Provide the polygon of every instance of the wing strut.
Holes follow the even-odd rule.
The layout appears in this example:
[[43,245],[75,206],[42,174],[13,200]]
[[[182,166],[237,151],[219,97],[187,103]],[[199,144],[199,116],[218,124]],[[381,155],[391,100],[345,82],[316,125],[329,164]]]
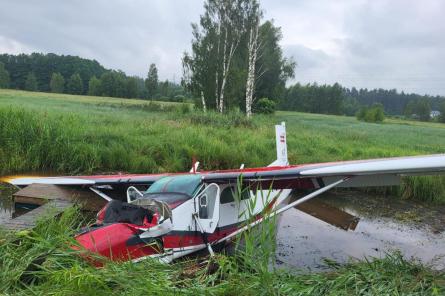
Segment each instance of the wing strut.
[[100,191],[99,190],[92,187],[89,187],[89,189],[101,197],[108,201],[108,202],[112,200],[113,199],[104,193]]
[[[346,181],[351,177],[346,177],[328,185],[321,188],[295,201],[271,213],[267,218],[269,218],[277,215],[309,200],[325,192]],[[262,222],[266,217],[263,216],[259,219],[249,224],[244,226],[236,231],[221,239],[212,243],[212,244],[216,244],[227,240],[235,236],[256,225]]]

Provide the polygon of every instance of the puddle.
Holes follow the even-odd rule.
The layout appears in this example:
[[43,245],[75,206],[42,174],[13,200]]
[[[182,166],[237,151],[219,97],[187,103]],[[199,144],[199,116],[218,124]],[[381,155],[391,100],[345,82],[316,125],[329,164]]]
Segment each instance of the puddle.
[[381,257],[393,250],[400,250],[406,258],[416,258],[436,269],[445,269],[445,206],[424,205],[407,201],[403,201],[357,192],[344,192],[342,193],[330,193],[318,198],[324,201],[360,218],[360,221],[354,231],[345,231],[317,219],[303,212],[293,209],[283,213],[279,221],[277,236],[277,262],[282,265],[305,270],[322,270],[328,268],[324,264],[324,258],[331,259],[341,263],[346,262],[352,258],[359,259],[366,257]]

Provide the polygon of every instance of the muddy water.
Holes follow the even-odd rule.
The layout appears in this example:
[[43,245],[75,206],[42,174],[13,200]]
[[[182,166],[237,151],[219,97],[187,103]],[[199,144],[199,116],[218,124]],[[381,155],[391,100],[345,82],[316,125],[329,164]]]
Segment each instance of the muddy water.
[[321,270],[326,269],[325,258],[334,260],[341,263],[366,257],[381,257],[393,250],[400,250],[406,258],[416,258],[436,269],[445,269],[445,206],[427,205],[356,192],[343,192],[329,193],[319,198],[325,202],[360,217],[360,221],[354,231],[345,231],[330,225],[296,209],[285,212],[279,220],[277,236],[277,251],[276,258],[279,265],[306,270]]
[[22,204],[14,208],[13,203],[12,194],[16,191],[13,187],[4,185],[0,183],[0,226],[3,220],[8,220],[23,214],[31,210],[36,207]]
[[9,219],[12,215],[13,214],[12,201],[11,194],[12,196],[13,189],[10,187],[1,185],[0,183],[0,222],[5,219]]

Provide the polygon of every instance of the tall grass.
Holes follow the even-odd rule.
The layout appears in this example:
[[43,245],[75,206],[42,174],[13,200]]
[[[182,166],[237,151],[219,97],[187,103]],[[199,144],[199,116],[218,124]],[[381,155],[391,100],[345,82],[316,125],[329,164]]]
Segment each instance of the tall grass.
[[[202,170],[236,168],[242,163],[249,167],[268,165],[276,157],[273,125],[282,121],[286,121],[289,158],[291,164],[437,153],[445,153],[445,125],[429,123],[413,124],[389,120],[384,124],[358,122],[355,118],[290,112],[279,112],[273,116],[256,116],[252,119],[247,119],[240,113],[223,114],[194,112],[189,105],[109,98],[92,97],[0,90],[0,175],[21,173],[82,174],[110,172],[151,172],[188,171],[195,156],[200,162]],[[409,178],[404,188],[404,197],[445,202],[444,177],[432,178]]]
[[[191,259],[176,262],[170,265],[163,264],[155,260],[147,260],[137,263],[118,263],[105,261],[103,268],[94,268],[82,259],[79,252],[70,248],[74,243],[72,235],[83,222],[78,209],[74,208],[63,213],[60,220],[50,218],[41,220],[34,230],[15,234],[0,232],[0,293],[8,295],[202,295],[442,295],[445,291],[445,274],[433,271],[414,261],[407,261],[398,253],[390,254],[382,259],[372,259],[361,262],[352,262],[344,266],[329,262],[332,271],[323,273],[304,273],[296,274],[276,269],[274,265],[267,264],[273,260],[273,252],[259,252],[260,248],[249,248],[232,256],[218,254],[210,261]],[[256,240],[255,236],[269,233],[267,226],[256,232],[247,232],[245,238],[252,242]]]

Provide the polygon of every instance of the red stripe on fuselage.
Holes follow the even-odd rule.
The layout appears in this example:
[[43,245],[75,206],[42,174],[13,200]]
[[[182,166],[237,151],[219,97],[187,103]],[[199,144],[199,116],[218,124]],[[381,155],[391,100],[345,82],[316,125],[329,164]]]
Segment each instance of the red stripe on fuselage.
[[[199,245],[204,243],[204,239],[203,234],[197,231],[173,231],[163,237],[164,248],[181,248]],[[213,242],[219,240],[236,231],[240,227],[241,223],[239,223],[216,229],[214,233],[205,234],[208,242]]]

